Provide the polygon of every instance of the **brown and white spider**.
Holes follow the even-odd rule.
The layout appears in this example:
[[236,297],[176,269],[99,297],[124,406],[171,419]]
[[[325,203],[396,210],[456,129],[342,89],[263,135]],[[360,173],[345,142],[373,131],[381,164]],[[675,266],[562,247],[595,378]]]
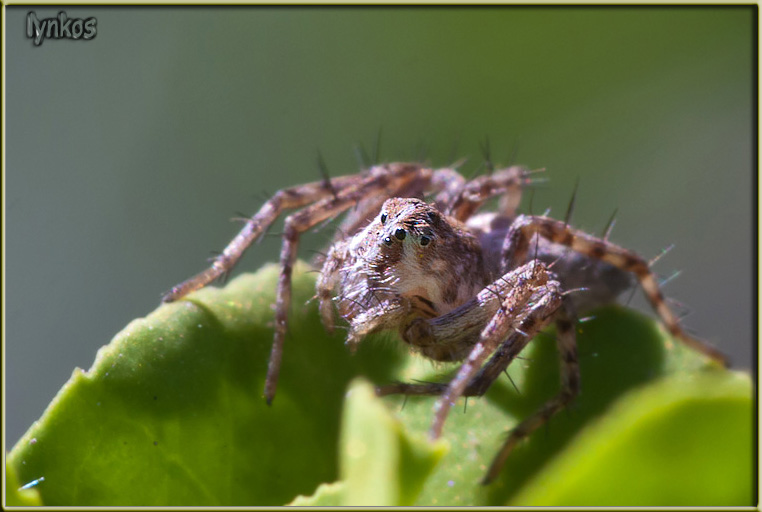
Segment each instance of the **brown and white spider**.
[[[437,361],[464,361],[454,379],[447,384],[395,384],[378,388],[378,394],[439,395],[429,436],[439,438],[450,407],[461,396],[482,395],[536,334],[551,322],[556,322],[562,381],[560,393],[512,430],[485,477],[484,484],[494,479],[513,447],[571,401],[580,389],[574,324],[576,313],[613,300],[636,279],[664,325],[675,338],[724,365],[726,359],[718,350],[686,334],[665,301],[648,263],[634,252],[569,227],[567,223],[543,216],[515,215],[523,187],[531,183],[530,172],[516,165],[467,181],[453,168],[432,169],[417,163],[392,163],[375,166],[363,172],[280,190],[268,200],[206,270],[173,288],[162,300],[172,302],[230,272],[243,253],[285,209],[299,209],[285,219],[275,311],[275,331],[264,394],[269,405],[275,396],[291,297],[291,276],[301,233],[350,209],[325,258],[316,286],[321,318],[328,332],[334,329],[334,310],[350,324],[346,343],[353,348],[369,333],[396,328],[401,339],[423,355]],[[491,197],[500,197],[499,212],[476,214],[481,206]]]

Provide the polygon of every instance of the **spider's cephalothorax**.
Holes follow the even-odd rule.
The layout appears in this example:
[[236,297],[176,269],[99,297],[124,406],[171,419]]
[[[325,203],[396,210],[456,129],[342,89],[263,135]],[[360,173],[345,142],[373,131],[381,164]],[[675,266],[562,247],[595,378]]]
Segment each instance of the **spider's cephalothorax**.
[[[338,243],[329,254],[318,284],[321,306],[326,324],[331,324],[332,307],[329,302],[335,291],[339,314],[350,323],[349,344],[357,343],[370,332],[385,329],[397,329],[404,340],[432,359],[445,361],[460,360],[467,354],[469,346],[453,347],[440,343],[429,346],[408,332],[418,318],[432,319],[451,311],[475,296],[490,280],[478,239],[461,223],[444,215],[423,201],[415,198],[393,198],[385,201],[379,214],[360,232],[345,243]],[[338,269],[339,277],[336,285],[329,284],[333,267]]]
[[[395,329],[403,341],[427,357],[438,361],[464,361],[454,379],[446,384],[395,384],[378,388],[380,396],[393,393],[439,395],[430,434],[439,438],[449,409],[459,396],[481,395],[541,329],[555,321],[562,365],[560,393],[513,430],[485,476],[485,483],[494,478],[514,446],[574,398],[579,389],[574,320],[576,313],[612,301],[636,279],[669,332],[688,346],[725,365],[726,359],[716,349],[688,335],[667,305],[647,262],[635,253],[607,241],[570,228],[567,223],[543,216],[515,215],[522,188],[530,183],[530,172],[516,165],[468,181],[452,168],[432,169],[416,163],[393,163],[373,167],[361,173],[283,189],[265,203],[208,269],[175,287],[163,299],[173,301],[229,272],[243,253],[285,209],[299,209],[285,220],[275,312],[275,333],[265,386],[265,397],[269,404],[275,395],[291,296],[291,275],[300,233],[349,210],[323,263],[316,287],[321,318],[327,330],[333,331],[335,310],[350,325],[347,342],[352,348],[370,333]],[[498,212],[477,213],[484,202],[493,197],[500,197]]]
[[[394,295],[409,300],[420,299],[433,317],[448,312],[475,295],[487,282],[488,277],[478,239],[455,219],[448,219],[433,207],[419,199],[391,198],[382,205],[380,214],[363,231],[353,238],[348,248],[349,256],[354,262],[351,267],[359,265],[368,269],[370,282],[389,287]],[[348,295],[352,292],[345,290]]]

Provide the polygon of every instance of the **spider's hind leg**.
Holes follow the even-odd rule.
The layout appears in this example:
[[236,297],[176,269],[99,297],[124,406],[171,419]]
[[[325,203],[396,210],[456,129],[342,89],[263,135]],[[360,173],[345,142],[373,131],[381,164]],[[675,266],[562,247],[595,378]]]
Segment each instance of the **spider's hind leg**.
[[714,347],[687,334],[680,325],[678,318],[669,307],[660,289],[657,278],[649,267],[648,262],[632,251],[623,248],[608,241],[571,228],[564,222],[542,216],[532,216],[520,215],[513,223],[504,241],[501,258],[505,269],[521,264],[527,260],[531,238],[536,234],[552,242],[568,247],[572,250],[594,259],[603,261],[621,270],[634,274],[653,308],[671,335],[680,340],[686,345],[725,366],[729,365],[727,357]]

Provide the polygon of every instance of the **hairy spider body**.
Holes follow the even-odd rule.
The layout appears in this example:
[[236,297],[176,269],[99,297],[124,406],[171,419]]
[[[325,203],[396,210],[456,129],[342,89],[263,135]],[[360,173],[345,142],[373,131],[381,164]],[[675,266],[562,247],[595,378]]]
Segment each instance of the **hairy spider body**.
[[[380,215],[347,243],[334,246],[325,263],[317,287],[324,324],[331,325],[333,312],[330,302],[335,291],[339,314],[351,325],[348,343],[355,344],[372,331],[398,328],[403,339],[419,349],[427,357],[440,361],[461,360],[466,354],[452,353],[450,347],[440,344],[430,347],[406,335],[409,324],[419,318],[435,318],[451,311],[476,295],[489,281],[489,275],[483,259],[478,239],[461,223],[453,219],[448,220],[433,207],[421,200],[412,198],[391,198],[383,204]],[[339,268],[338,282],[331,281],[331,269]]]
[[[452,168],[431,169],[415,163],[392,163],[373,167],[361,173],[281,190],[262,206],[208,269],[177,286],[164,296],[164,301],[176,300],[230,272],[242,254],[285,209],[299,209],[285,220],[275,312],[275,333],[265,386],[265,399],[271,404],[277,384],[291,294],[291,275],[300,233],[348,210],[325,259],[316,285],[320,314],[326,329],[332,332],[336,313],[350,325],[346,343],[353,349],[368,333],[396,329],[402,340],[424,356],[437,361],[463,361],[454,379],[446,384],[394,384],[377,388],[378,395],[397,393],[439,396],[430,432],[432,438],[440,437],[449,409],[459,396],[482,395],[537,333],[554,321],[557,327],[557,341],[561,359],[561,392],[514,429],[495,458],[483,482],[491,482],[516,444],[577,396],[579,383],[574,322],[577,313],[612,301],[636,279],[669,332],[684,343],[725,365],[725,357],[711,346],[686,334],[666,303],[647,262],[631,251],[569,227],[567,223],[542,216],[515,215],[523,187],[530,183],[530,171],[513,166],[468,181]],[[493,197],[501,197],[499,211],[476,214],[484,202]]]

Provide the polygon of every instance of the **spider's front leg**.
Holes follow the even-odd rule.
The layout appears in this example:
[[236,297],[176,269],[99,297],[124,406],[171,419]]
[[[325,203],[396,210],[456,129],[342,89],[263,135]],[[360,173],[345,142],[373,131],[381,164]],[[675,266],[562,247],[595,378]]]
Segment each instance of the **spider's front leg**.
[[[468,397],[474,397],[483,396],[490,388],[492,384],[504,371],[517,356],[526,344],[521,338],[526,338],[521,334],[514,332],[498,349],[487,362],[471,380],[465,388],[461,396]],[[413,396],[440,396],[448,390],[448,383],[431,382],[417,383],[396,382],[391,384],[376,387],[376,396],[384,396],[398,394]]]
[[[521,422],[511,433],[492,463],[483,483],[492,481],[517,443],[530,434],[568,404],[578,394],[580,382],[573,319],[558,283],[552,279],[543,263],[535,260],[505,275],[486,287],[472,300],[450,313],[430,320],[418,319],[402,333],[406,341],[417,346],[424,354],[437,348],[467,344],[471,349],[455,377],[447,386],[439,384],[400,384],[379,388],[378,393],[382,395],[398,392],[409,394],[441,394],[435,406],[435,416],[429,435],[434,439],[439,437],[449,411],[460,396],[483,394],[501,371],[515,359],[532,339],[553,320],[557,322],[558,343],[562,364],[562,380],[560,392],[533,415]],[[490,361],[483,365],[491,354]]]
[[[489,356],[502,349],[505,367],[522,351],[526,344],[552,320],[561,306],[563,299],[558,283],[551,278],[544,264],[535,260],[503,276],[487,287],[488,293],[494,293],[499,300],[499,305],[486,324],[480,331],[478,340],[471,349],[455,377],[435,405],[435,417],[430,430],[430,436],[433,440],[439,437],[450,409],[457,399],[462,396]],[[478,309],[467,309],[460,312],[463,317],[468,318],[481,315]]]
[[335,328],[334,310],[332,300],[334,290],[338,287],[341,272],[349,257],[348,250],[349,241],[346,240],[335,243],[329,250],[317,279],[316,288],[320,316],[324,327],[328,333],[333,333]]
[[494,457],[489,469],[482,481],[484,485],[491,483],[499,473],[513,449],[519,442],[545,423],[554,415],[565,408],[579,394],[580,378],[575,329],[575,320],[564,302],[555,315],[557,344],[561,362],[561,388],[557,396],[547,402],[531,416],[524,420],[512,430],[496,456]]
[[[551,281],[544,265],[538,261],[533,261],[505,275],[485,287],[472,299],[450,312],[435,318],[418,317],[408,321],[400,331],[402,339],[428,358],[439,361],[459,361],[467,359],[452,382],[448,384],[418,384],[400,383],[377,387],[376,393],[380,396],[392,394],[423,395],[442,395],[446,392],[453,403],[459,396],[481,396],[531,339],[531,333],[541,329],[548,321],[537,322],[536,313],[540,311],[551,310],[560,298],[557,282]],[[443,407],[437,406],[438,418],[432,429],[432,437],[438,437],[450,406],[448,402],[441,400]],[[482,362],[493,353],[492,359],[482,368]],[[520,326],[524,321],[538,324]]]
[[172,302],[180,299],[189,293],[205,286],[224,275],[230,272],[248,247],[260,237],[283,211],[290,209],[303,207],[330,195],[336,190],[343,190],[362,180],[362,176],[355,175],[334,178],[329,182],[316,182],[280,190],[274,196],[264,203],[258,212],[246,221],[245,225],[235,237],[213,261],[210,267],[174,287],[162,297],[162,302]]
[[[416,317],[404,324],[400,331],[403,340],[431,359],[442,361],[465,360],[454,379],[450,382],[435,406],[436,414],[430,430],[430,437],[438,438],[452,404],[470,388],[481,393],[487,386],[473,379],[479,375],[489,383],[500,373],[493,370],[505,368],[535,335],[547,325],[561,306],[562,298],[558,283],[551,278],[544,264],[538,261],[533,261],[508,273],[484,288],[472,299],[449,313],[433,318]],[[382,395],[400,391],[411,394],[432,394],[441,390],[438,386],[393,385],[379,388],[378,393]],[[492,353],[496,357],[485,367],[489,372],[482,371],[482,365]]]

